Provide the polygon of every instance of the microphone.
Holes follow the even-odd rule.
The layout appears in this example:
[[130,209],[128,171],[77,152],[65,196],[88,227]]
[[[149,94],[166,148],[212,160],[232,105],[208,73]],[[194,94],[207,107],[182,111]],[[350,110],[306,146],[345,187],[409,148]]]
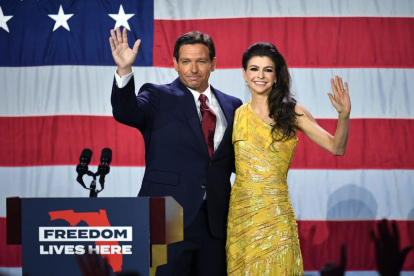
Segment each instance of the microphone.
[[112,159],[112,150],[108,148],[104,148],[101,153],[101,157],[100,159],[101,163],[98,167],[98,172],[96,173],[100,175],[99,181],[101,185],[101,190],[100,190],[101,192],[104,188],[105,175],[106,175],[110,172],[110,168],[109,164],[111,163]]
[[87,148],[85,148],[82,152],[80,158],[80,162],[77,166],[76,170],[78,174],[82,174],[82,175],[86,174],[88,170],[88,166],[91,160],[93,154],[91,150]]
[[83,175],[88,173],[88,166],[91,160],[92,156],[92,150],[85,148],[82,152],[79,161],[80,162],[77,166],[76,168],[76,172],[78,173],[77,181],[86,189],[87,189],[82,179]]
[[[111,163],[112,159],[112,150],[108,148],[104,148],[101,153],[101,159],[100,157],[101,165],[108,165]],[[105,173],[107,174],[109,171]],[[99,168],[98,169],[99,171]]]

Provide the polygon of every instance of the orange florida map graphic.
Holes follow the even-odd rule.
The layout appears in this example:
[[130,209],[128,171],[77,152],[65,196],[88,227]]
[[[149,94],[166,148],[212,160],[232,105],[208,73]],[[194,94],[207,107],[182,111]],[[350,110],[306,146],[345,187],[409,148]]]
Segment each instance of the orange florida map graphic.
[[[106,211],[101,209],[99,212],[88,212],[76,213],[72,210],[55,211],[49,212],[50,218],[51,216],[51,221],[59,219],[62,219],[68,222],[71,226],[75,226],[82,221],[86,222],[89,227],[111,227],[110,223],[108,219]],[[123,255],[115,253],[106,255],[105,259],[112,268],[113,272],[116,273],[120,272],[122,268],[123,259]],[[115,245],[119,246],[119,243],[116,241],[95,241],[95,244],[100,246],[105,245],[111,246]]]

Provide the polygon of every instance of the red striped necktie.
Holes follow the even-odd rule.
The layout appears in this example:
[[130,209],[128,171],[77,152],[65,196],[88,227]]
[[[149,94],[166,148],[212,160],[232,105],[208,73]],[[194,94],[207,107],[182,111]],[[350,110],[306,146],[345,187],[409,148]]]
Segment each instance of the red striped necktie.
[[201,121],[202,130],[206,143],[210,157],[212,157],[212,156],[214,152],[214,135],[216,124],[216,116],[212,109],[207,105],[206,101],[207,97],[203,94],[201,94],[199,98],[200,102],[200,110],[202,117],[202,123]]

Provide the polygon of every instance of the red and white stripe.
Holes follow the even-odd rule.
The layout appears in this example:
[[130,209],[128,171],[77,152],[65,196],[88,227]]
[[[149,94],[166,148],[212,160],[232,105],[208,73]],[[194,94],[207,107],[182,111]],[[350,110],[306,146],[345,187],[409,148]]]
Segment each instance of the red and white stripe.
[[[275,44],[287,60],[292,77],[294,97],[312,113],[320,125],[333,133],[336,125],[336,113],[326,94],[330,91],[330,78],[339,75],[349,83],[352,105],[351,123],[347,153],[342,157],[333,157],[316,146],[303,135],[299,134],[299,142],[288,178],[291,197],[298,220],[305,269],[309,275],[318,270],[329,260],[338,261],[340,244],[347,243],[348,260],[347,275],[376,275],[372,244],[369,235],[377,220],[384,218],[396,220],[401,232],[401,245],[414,244],[414,110],[414,3],[409,0],[348,1],[320,0],[309,2],[296,0],[270,1],[226,1],[156,0],[154,7],[154,67],[135,67],[135,80],[137,87],[147,82],[168,83],[178,76],[172,68],[172,51],[175,40],[181,34],[191,30],[199,30],[212,36],[216,44],[217,70],[212,73],[210,81],[213,86],[246,102],[250,100],[250,94],[243,82],[240,57],[247,47],[256,41],[269,41]],[[0,68],[1,97],[0,106],[0,127],[2,131],[0,149],[0,274],[21,275],[21,247],[5,245],[5,199],[10,196],[33,197],[87,197],[87,193],[76,181],[75,165],[83,148],[89,147],[98,154],[103,147],[110,147],[113,151],[113,165],[101,197],[133,197],[137,195],[145,168],[143,139],[138,131],[115,122],[111,116],[110,93],[115,67],[101,66],[36,66],[24,67]],[[409,253],[402,275],[414,275],[414,253]],[[94,156],[91,167],[98,165],[98,157]]]

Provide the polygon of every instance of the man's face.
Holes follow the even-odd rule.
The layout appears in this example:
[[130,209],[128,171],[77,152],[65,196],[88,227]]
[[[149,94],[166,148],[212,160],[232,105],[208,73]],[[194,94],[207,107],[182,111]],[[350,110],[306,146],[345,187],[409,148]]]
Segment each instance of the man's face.
[[180,47],[179,52],[179,58],[178,62],[174,57],[174,68],[179,74],[180,79],[183,84],[189,88],[201,93],[205,91],[208,86],[208,80],[211,72],[215,71],[216,61],[215,57],[211,62],[209,54],[209,50],[206,45],[200,44],[195,44],[193,45],[184,45]]

